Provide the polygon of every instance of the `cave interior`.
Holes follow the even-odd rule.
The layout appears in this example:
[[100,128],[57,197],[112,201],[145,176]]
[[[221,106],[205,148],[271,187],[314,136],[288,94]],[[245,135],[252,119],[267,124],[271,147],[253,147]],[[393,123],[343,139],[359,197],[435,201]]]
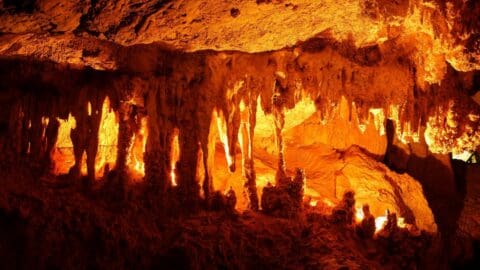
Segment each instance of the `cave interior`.
[[0,182],[0,263],[5,269],[478,269],[480,262],[480,2],[471,0],[334,0],[214,0],[147,0],[143,1],[109,0],[4,0],[0,2]]

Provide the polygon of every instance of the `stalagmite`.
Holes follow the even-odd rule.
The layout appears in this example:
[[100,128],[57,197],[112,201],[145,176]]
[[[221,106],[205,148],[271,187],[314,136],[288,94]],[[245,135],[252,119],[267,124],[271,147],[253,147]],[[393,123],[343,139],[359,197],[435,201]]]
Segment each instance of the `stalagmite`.
[[374,236],[375,230],[375,217],[370,213],[370,209],[368,204],[363,204],[362,209],[363,215],[362,215],[360,223],[358,224],[356,228],[357,234],[361,237],[367,238],[371,238]]
[[235,209],[236,201],[237,203],[236,195],[233,189],[230,187],[228,191],[225,194],[226,201],[226,205],[227,211],[233,212]]
[[343,194],[343,197],[341,201],[332,211],[332,217],[334,222],[339,224],[343,224],[350,225],[352,224],[354,220],[355,210],[355,193],[352,191],[348,191]]
[[379,231],[379,236],[386,238],[394,237],[397,232],[398,232],[399,228],[397,224],[397,217],[396,213],[391,213],[388,211],[387,210],[386,217],[387,215],[384,227]]

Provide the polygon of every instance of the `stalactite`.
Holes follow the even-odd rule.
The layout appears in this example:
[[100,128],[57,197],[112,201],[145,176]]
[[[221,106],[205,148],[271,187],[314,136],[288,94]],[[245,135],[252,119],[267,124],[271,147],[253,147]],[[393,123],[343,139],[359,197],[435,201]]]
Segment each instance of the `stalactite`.
[[[122,67],[121,72],[107,72],[100,74],[110,79],[104,85],[96,80],[86,80],[82,86],[69,89],[60,83],[54,85],[63,91],[54,92],[51,97],[60,96],[59,100],[69,100],[57,113],[48,112],[49,102],[42,100],[43,107],[34,106],[38,93],[22,93],[22,101],[12,109],[10,130],[14,130],[15,143],[13,147],[20,157],[28,152],[30,157],[41,160],[53,147],[59,123],[56,118],[66,119],[70,111],[76,119],[77,126],[71,133],[75,158],[74,175],[80,176],[82,158],[86,153],[88,174],[91,180],[95,178],[97,153],[99,142],[98,134],[102,116],[100,112],[106,95],[111,96],[120,115],[116,168],[122,171],[127,169],[129,156],[132,152],[133,136],[138,129],[139,121],[129,97],[135,90],[129,86],[138,80],[145,90],[139,95],[147,94],[148,136],[143,157],[145,165],[145,178],[151,190],[159,191],[154,198],[160,201],[171,194],[179,193],[186,204],[196,204],[199,197],[200,181],[206,202],[215,191],[213,174],[215,167],[225,166],[221,160],[214,163],[216,138],[220,134],[226,150],[229,171],[234,171],[236,150],[240,142],[242,154],[242,174],[249,209],[258,210],[258,202],[253,152],[257,106],[261,106],[269,121],[273,118],[276,145],[268,145],[267,153],[278,151],[277,185],[287,178],[284,136],[288,136],[292,123],[289,119],[291,110],[309,98],[314,100],[321,124],[341,122],[342,127],[357,124],[367,134],[359,134],[355,129],[344,144],[339,143],[341,148],[363,143],[365,136],[370,136],[366,124],[372,119],[381,136],[386,116],[394,119],[399,136],[403,140],[420,130],[434,110],[420,112],[418,107],[432,107],[446,101],[444,97],[424,97],[422,105],[414,103],[422,93],[409,92],[416,77],[411,75],[403,64],[397,61],[383,60],[372,65],[348,57],[327,46],[319,50],[303,52],[301,48],[254,54],[236,52],[180,53],[172,51],[158,51],[160,63],[152,64],[149,59],[143,59],[142,74],[136,73],[136,65]],[[317,114],[309,118],[315,111],[305,110],[305,119],[313,119],[307,123],[313,125],[318,124]],[[96,78],[91,72],[77,76],[82,79]],[[381,142],[373,146],[381,157],[383,153]],[[118,80],[122,82],[106,91],[106,86]],[[203,179],[197,182],[198,170],[204,170]],[[220,120],[212,119],[213,110],[217,110]],[[327,131],[326,136],[346,134]],[[441,93],[442,88],[438,86],[429,90]],[[42,116],[50,118],[49,123],[45,126]],[[46,134],[46,147],[42,137],[43,128]],[[312,127],[300,127],[312,133]],[[174,157],[173,149],[180,153]],[[180,144],[176,148],[175,137]],[[203,153],[199,161],[197,154]]]
[[243,80],[236,82],[231,89],[227,89],[226,98],[226,102],[225,106],[222,111],[226,117],[226,124],[228,143],[228,151],[227,155],[229,155],[230,162],[229,167],[230,172],[234,172],[236,168],[236,162],[235,158],[236,152],[236,147],[238,140],[238,134],[240,126],[240,113],[239,109],[240,97],[239,92],[242,88],[244,84]]
[[160,172],[161,162],[160,145],[159,122],[157,108],[158,93],[159,91],[157,87],[153,87],[153,89],[149,89],[148,95],[146,99],[146,105],[149,117],[148,125],[147,126],[149,134],[146,144],[146,148],[144,156],[145,170],[145,177],[146,181],[151,187],[158,186],[158,183],[161,176],[161,170]]
[[197,207],[199,196],[199,186],[196,180],[197,161],[199,146],[197,132],[194,128],[190,128],[186,127],[180,130],[179,138],[180,154],[180,159],[178,163],[178,188],[180,192],[180,200],[188,210],[189,209]]
[[278,152],[278,166],[276,176],[276,181],[277,185],[281,184],[286,178],[286,165],[284,157],[284,143],[283,139],[282,132],[285,122],[284,102],[280,93],[276,92],[272,97],[272,105],[273,113],[275,121],[275,134]]
[[356,111],[356,113],[358,121],[359,128],[362,129],[362,133],[365,132],[365,129],[369,122],[369,109],[370,107],[366,104],[364,104],[364,101],[360,99],[356,99],[354,103]]
[[133,106],[127,102],[121,102],[119,109],[119,126],[118,139],[117,152],[116,169],[121,172],[125,172],[127,165],[127,160],[129,153],[130,148],[131,150],[132,138],[136,129],[135,116],[135,112]]
[[[96,175],[95,161],[98,148],[98,134],[102,113],[102,108],[105,97],[101,94],[91,95],[91,101],[92,114],[88,116],[88,109],[87,102],[81,104],[81,106],[72,112],[72,113],[76,120],[76,128],[71,130],[71,137],[74,150],[75,164],[71,171],[74,177],[79,177],[81,172],[83,152],[86,152],[86,160],[87,174],[90,184],[95,179]],[[86,101],[85,97],[84,99],[80,99]]]
[[203,157],[202,162],[205,171],[204,176],[202,187],[204,196],[207,203],[209,203],[211,194],[214,192],[213,177],[213,173],[215,158],[216,142],[218,134],[217,127],[217,122],[215,118],[215,111],[210,118],[210,123],[209,132],[202,132],[201,142],[202,152]]
[[44,161],[45,163],[45,168],[49,173],[52,169],[52,161],[51,159],[58,136],[59,123],[57,119],[55,118],[51,118],[47,126],[45,133],[46,133],[47,143],[45,151]]
[[144,155],[145,171],[145,178],[153,193],[160,193],[162,199],[166,196],[163,196],[171,185],[171,174],[170,154],[173,137],[173,123],[167,120],[165,115],[163,115],[163,110],[168,110],[166,102],[166,93],[163,87],[166,86],[160,86],[158,82],[154,81],[150,87],[146,101],[146,107],[149,119],[148,124],[148,130],[149,136],[147,137],[146,150]]
[[[227,122],[227,120],[234,120],[233,117],[225,120],[225,115],[228,109],[220,110],[215,109],[213,113],[213,118],[216,124],[216,130],[225,152],[225,157],[227,162],[228,170],[232,173],[235,169],[235,158],[232,154],[230,148],[232,144],[231,142],[234,138],[231,136],[232,130],[236,124],[231,121]],[[235,111],[230,114],[235,114]]]
[[87,136],[86,131],[84,116],[79,112],[73,112],[73,116],[76,120],[76,128],[71,130],[70,136],[72,141],[75,161],[75,165],[71,168],[70,172],[74,178],[80,178],[82,163],[82,157],[85,150],[85,145],[84,138]]
[[[248,140],[246,144],[247,157],[245,158],[243,166],[243,174],[245,178],[244,186],[245,190],[248,200],[248,207],[253,210],[258,210],[259,204],[256,183],[256,177],[253,156],[253,146],[254,133],[256,122],[257,100],[257,96],[250,94],[248,98],[248,104],[247,109],[248,115],[248,119],[245,118],[244,127],[248,133]],[[243,132],[241,133],[247,135],[247,134]]]

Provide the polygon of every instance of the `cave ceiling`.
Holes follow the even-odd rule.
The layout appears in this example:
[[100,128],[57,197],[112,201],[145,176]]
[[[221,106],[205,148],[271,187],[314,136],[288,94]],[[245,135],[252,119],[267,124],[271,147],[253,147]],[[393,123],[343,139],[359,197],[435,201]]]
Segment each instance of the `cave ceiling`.
[[[392,112],[389,117],[409,123],[403,133],[410,134],[420,126],[426,126],[425,136],[428,145],[437,145],[435,152],[444,153],[476,149],[480,140],[478,97],[480,86],[480,2],[463,0],[442,1],[410,0],[326,0],[322,1],[290,0],[207,1],[203,0],[159,1],[95,0],[29,0],[19,1],[5,0],[0,2],[0,58],[4,60],[19,59],[65,65],[72,68],[122,72],[145,76],[160,74],[179,87],[198,84],[204,98],[211,98],[214,88],[231,87],[249,80],[260,81],[262,96],[270,98],[272,85],[278,81],[283,89],[304,88],[320,107],[326,108],[327,101],[340,100],[340,95],[346,96],[350,104],[355,103],[363,118],[369,118],[368,108],[383,108]],[[295,105],[294,91],[286,91],[285,96],[292,95],[288,108]],[[270,111],[264,97],[263,110]],[[388,108],[397,105],[399,112]],[[49,80],[53,83],[61,79],[57,77]]]
[[84,65],[99,69],[114,69],[119,47],[126,47],[145,44],[153,44],[184,51],[214,50],[219,51],[265,52],[295,46],[313,38],[326,38],[330,41],[350,44],[357,48],[394,43],[395,47],[410,55],[413,60],[425,70],[424,80],[430,83],[438,83],[444,76],[446,62],[456,70],[465,72],[480,69],[480,22],[478,18],[480,4],[476,1],[447,1],[401,0],[395,1],[373,0],[326,0],[322,1],[300,0],[276,0],[268,1],[254,0],[210,1],[202,0],[162,1],[92,0],[88,1],[70,0],[32,0],[18,1],[4,0],[0,15],[0,56],[32,56],[57,62]]

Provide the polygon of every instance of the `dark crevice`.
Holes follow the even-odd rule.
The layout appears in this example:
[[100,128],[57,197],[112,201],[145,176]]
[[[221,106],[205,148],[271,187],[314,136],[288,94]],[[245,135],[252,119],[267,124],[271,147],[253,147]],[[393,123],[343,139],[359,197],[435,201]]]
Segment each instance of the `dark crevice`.
[[8,11],[12,11],[15,13],[33,13],[36,9],[36,0],[3,0],[3,7]]
[[100,13],[103,8],[105,4],[105,3],[102,4],[102,0],[90,0],[90,5],[87,12],[80,17],[80,21],[79,25],[74,31],[75,34],[79,34],[83,32],[87,32],[91,35],[98,37],[100,34],[100,32],[91,29],[90,25],[96,16]]

